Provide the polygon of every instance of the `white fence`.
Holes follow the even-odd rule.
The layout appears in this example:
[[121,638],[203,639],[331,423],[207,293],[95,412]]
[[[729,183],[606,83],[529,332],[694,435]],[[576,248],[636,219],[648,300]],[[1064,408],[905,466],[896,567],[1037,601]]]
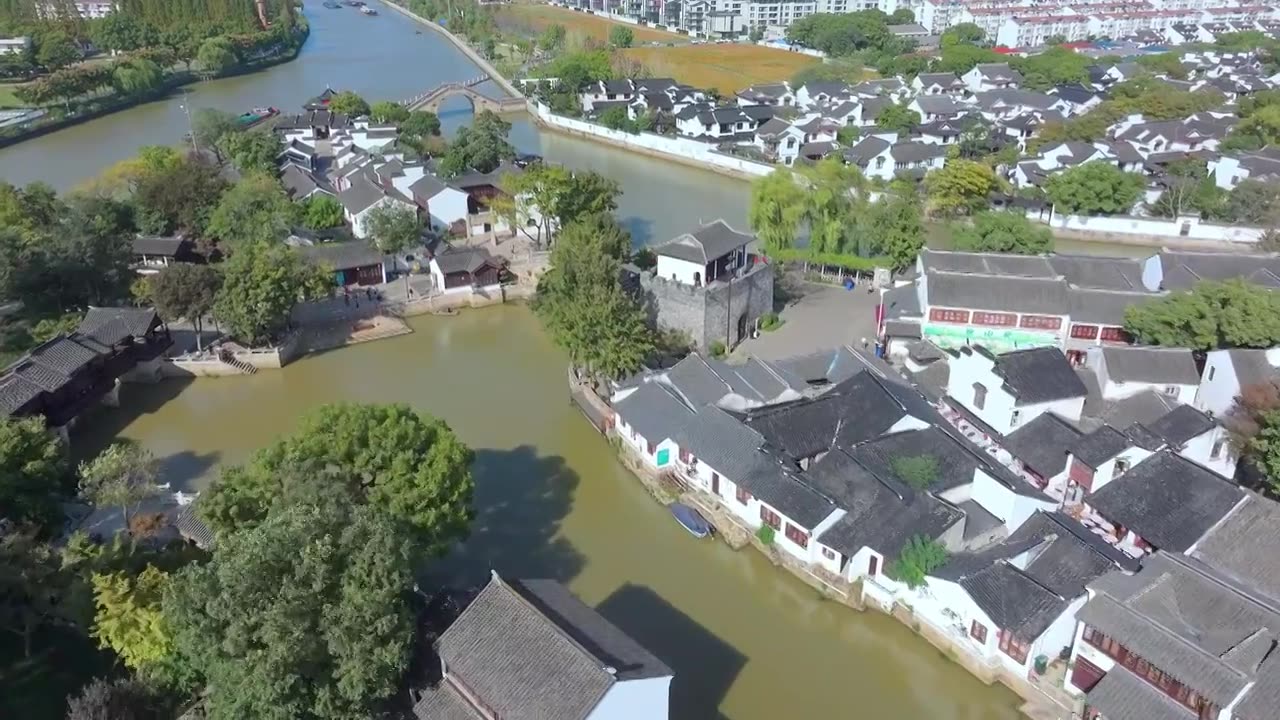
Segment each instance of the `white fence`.
[[609,129],[599,125],[553,114],[547,106],[530,102],[530,110],[543,124],[572,133],[588,136],[633,150],[703,167],[751,178],[767,175],[774,170],[774,166],[720,153],[713,145],[686,138],[671,137],[650,133],[632,133]]
[[[1182,217],[1174,219],[1128,216],[1083,216],[1060,214],[1053,216],[1047,224],[1052,228],[1091,234],[1109,234],[1250,244],[1258,243],[1266,230],[1262,228],[1222,225],[1206,222],[1197,217]],[[1037,211],[1029,211],[1028,216],[1034,220],[1044,221]]]

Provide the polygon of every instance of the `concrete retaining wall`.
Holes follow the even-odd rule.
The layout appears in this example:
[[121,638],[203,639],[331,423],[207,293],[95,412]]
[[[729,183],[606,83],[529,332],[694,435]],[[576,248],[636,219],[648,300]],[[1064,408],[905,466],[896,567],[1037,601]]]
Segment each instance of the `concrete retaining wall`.
[[[1125,216],[1081,216],[1060,214],[1055,216],[1046,224],[1055,229],[1095,234],[1133,235],[1160,238],[1251,244],[1259,242],[1266,230],[1262,228],[1222,225],[1206,222],[1197,217],[1182,217],[1175,220],[1162,218]],[[1039,214],[1035,211],[1027,213],[1030,218],[1040,220]]]
[[522,92],[506,78],[502,76],[492,64],[475,50],[464,40],[456,36],[435,22],[428,20],[389,0],[382,0],[385,6],[423,25],[444,37],[456,47],[491,78],[491,80],[509,95],[516,98],[524,97]]
[[774,170],[774,166],[724,154],[717,151],[713,145],[686,138],[670,137],[647,132],[634,134],[610,129],[596,124],[556,115],[546,106],[530,101],[528,110],[542,126],[611,144],[626,149],[746,179],[752,179],[770,174]]

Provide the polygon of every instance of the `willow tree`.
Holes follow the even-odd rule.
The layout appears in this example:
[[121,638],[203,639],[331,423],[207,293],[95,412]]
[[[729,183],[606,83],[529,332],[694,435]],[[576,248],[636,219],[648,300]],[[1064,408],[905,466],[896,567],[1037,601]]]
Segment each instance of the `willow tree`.
[[762,243],[765,254],[773,254],[780,250],[793,247],[804,219],[805,190],[797,181],[793,173],[787,169],[779,168],[768,175],[758,179],[752,183],[749,213],[749,223]]

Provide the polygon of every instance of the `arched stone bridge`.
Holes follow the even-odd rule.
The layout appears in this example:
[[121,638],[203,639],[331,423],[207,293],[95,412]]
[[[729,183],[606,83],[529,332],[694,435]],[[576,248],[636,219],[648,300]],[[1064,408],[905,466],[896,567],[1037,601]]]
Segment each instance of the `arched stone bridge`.
[[494,99],[473,89],[478,85],[490,79],[487,74],[459,83],[447,83],[400,103],[410,110],[419,110],[438,112],[441,105],[447,100],[454,97],[465,97],[476,112],[487,110],[499,113],[506,112],[518,112],[526,109],[526,100],[522,97],[506,97]]

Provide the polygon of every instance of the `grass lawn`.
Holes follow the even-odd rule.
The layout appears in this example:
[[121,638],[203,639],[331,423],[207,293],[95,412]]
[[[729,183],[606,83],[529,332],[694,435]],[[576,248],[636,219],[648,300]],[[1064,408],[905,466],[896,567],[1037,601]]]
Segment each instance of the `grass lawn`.
[[673,47],[639,47],[626,50],[626,54],[644,64],[655,77],[670,77],[697,88],[717,88],[725,97],[753,84],[788,80],[799,70],[822,61],[807,55],[747,44],[705,44]]
[[26,105],[17,99],[14,94],[15,90],[22,86],[20,84],[0,84],[0,109],[9,108],[17,108],[26,107]]
[[542,4],[510,4],[499,7],[496,12],[500,27],[509,27],[514,30],[521,25],[536,34],[540,33],[547,27],[554,24],[563,25],[570,39],[576,34],[607,42],[609,32],[614,27],[620,25],[633,29],[635,43],[689,41],[686,36],[654,29],[650,27],[615,22],[599,16]]

